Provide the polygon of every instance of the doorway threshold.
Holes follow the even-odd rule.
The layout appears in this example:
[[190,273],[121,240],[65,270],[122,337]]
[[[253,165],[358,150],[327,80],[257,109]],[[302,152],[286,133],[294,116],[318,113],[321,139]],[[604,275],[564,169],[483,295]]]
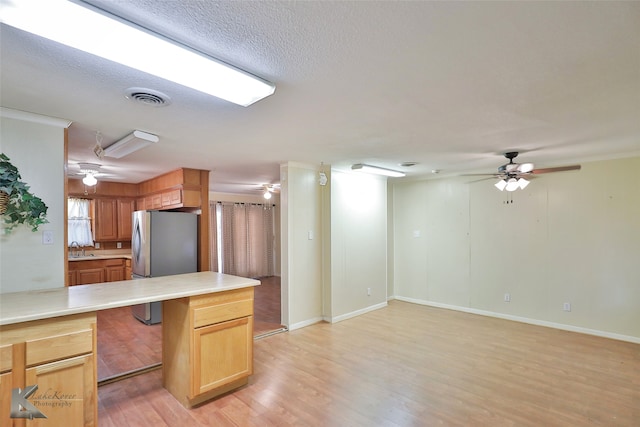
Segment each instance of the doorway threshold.
[[257,340],[281,333],[289,331],[288,330],[288,328],[287,328],[283,326],[283,327],[273,330],[268,331],[254,335],[254,341]]

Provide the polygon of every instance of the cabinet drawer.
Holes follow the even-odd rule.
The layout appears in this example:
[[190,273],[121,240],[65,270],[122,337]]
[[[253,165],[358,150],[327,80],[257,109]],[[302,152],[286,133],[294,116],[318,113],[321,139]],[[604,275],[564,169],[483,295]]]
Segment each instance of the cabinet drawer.
[[194,327],[196,328],[243,317],[250,316],[253,314],[253,300],[242,300],[240,301],[230,302],[213,306],[203,307],[193,309],[194,323]]
[[71,333],[26,341],[26,365],[31,366],[47,362],[82,354],[91,353],[93,349],[93,329],[87,329]]

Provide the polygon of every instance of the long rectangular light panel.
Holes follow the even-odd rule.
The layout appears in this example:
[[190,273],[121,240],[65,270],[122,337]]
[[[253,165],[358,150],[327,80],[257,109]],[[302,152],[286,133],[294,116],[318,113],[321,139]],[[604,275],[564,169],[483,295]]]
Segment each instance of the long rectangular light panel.
[[275,85],[260,78],[171,41],[101,12],[64,0],[1,0],[2,10],[0,21],[5,24],[156,76],[160,77],[243,106],[248,106],[274,93]]
[[360,163],[358,164],[353,164],[351,168],[352,170],[375,174],[380,175],[391,177],[404,177],[405,173],[402,172],[375,166]]

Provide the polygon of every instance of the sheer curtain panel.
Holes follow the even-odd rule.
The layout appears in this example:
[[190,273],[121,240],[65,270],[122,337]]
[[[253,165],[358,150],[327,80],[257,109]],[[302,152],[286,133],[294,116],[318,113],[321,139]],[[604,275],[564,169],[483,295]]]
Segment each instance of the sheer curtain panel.
[[77,242],[81,246],[94,246],[93,238],[91,229],[90,206],[90,200],[74,198],[68,198],[68,246],[73,242]]

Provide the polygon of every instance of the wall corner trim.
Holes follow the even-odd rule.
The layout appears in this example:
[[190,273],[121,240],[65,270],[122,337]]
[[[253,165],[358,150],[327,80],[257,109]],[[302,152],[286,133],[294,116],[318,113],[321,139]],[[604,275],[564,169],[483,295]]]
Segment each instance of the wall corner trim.
[[288,328],[289,331],[292,331],[298,329],[318,323],[325,321],[326,320],[321,317],[317,317],[310,319],[290,325]]

